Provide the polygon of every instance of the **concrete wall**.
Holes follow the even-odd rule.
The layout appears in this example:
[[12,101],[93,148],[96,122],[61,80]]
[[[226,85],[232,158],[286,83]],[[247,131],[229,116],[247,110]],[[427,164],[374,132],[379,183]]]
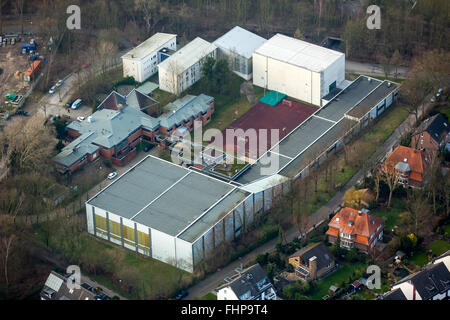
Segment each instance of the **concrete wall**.
[[335,80],[337,87],[343,81],[345,80],[345,56],[343,55],[338,59],[326,69],[322,72],[321,87],[321,97],[323,97],[329,93],[329,87]]

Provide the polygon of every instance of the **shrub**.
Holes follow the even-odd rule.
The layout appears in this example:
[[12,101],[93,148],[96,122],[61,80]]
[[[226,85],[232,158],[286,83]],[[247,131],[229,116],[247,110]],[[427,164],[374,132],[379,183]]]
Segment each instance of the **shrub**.
[[122,85],[135,85],[137,83],[134,78],[135,77],[129,76],[118,81],[113,85],[116,87]]
[[108,168],[112,168],[112,163],[109,159],[105,159],[107,160],[104,160],[104,165]]
[[268,262],[268,253],[266,252],[267,253],[257,255],[256,260],[256,262],[260,264],[263,268]]

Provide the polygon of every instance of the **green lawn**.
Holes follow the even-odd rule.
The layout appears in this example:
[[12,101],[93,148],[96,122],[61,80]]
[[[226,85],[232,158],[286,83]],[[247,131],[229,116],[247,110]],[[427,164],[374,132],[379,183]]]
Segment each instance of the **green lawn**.
[[408,261],[413,263],[416,265],[421,267],[425,265],[429,262],[428,255],[423,252],[415,252],[412,257],[408,259]]
[[221,131],[225,129],[234,121],[239,118],[245,113],[253,107],[248,101],[246,97],[241,97],[237,100],[233,101],[220,105],[220,99],[218,104],[216,99],[216,105],[215,111],[212,115],[211,120],[203,129],[205,131],[212,128],[217,129]]
[[447,251],[450,250],[450,243],[442,240],[435,240],[426,247],[433,252],[433,254],[437,255],[441,255]]
[[384,208],[373,210],[372,212],[375,216],[385,218],[385,228],[389,230],[391,230],[396,224],[397,226],[397,222],[400,212],[401,214],[404,210],[404,205],[401,199],[393,199],[392,207],[388,209],[389,208]]
[[364,265],[360,263],[354,264],[345,264],[341,265],[339,269],[328,276],[322,280],[318,282],[318,286],[317,287],[312,294],[309,295],[310,298],[314,300],[321,300],[323,296],[327,295],[331,285],[335,285],[342,289],[341,286],[342,281],[347,281],[352,275],[354,271],[358,269],[363,269]]

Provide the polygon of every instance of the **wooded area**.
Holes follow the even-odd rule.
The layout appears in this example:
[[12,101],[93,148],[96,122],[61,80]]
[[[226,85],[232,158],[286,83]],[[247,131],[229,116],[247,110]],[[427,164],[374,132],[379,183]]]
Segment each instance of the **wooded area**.
[[[122,34],[126,40],[136,44],[158,31],[176,33],[181,41],[199,36],[203,37],[207,40],[213,40],[234,26],[239,25],[268,38],[278,32],[293,36],[296,32],[312,42],[319,43],[330,35],[344,38],[347,58],[362,60],[379,60],[381,55],[391,57],[395,51],[408,60],[418,51],[433,49],[449,49],[449,2],[445,0],[420,1],[414,7],[410,1],[368,0],[362,1],[326,0],[262,0],[258,1],[244,0],[112,0],[77,1],[59,0],[0,0],[0,6],[4,15],[15,15],[20,16],[22,3],[24,3],[24,14],[38,13],[40,19],[39,30],[42,34],[49,34],[56,28],[65,27],[66,9],[69,4],[77,4],[81,5],[82,21],[82,34],[97,34],[101,29],[115,35]],[[367,15],[366,10],[371,3],[381,7],[381,30],[369,30],[366,25]]]

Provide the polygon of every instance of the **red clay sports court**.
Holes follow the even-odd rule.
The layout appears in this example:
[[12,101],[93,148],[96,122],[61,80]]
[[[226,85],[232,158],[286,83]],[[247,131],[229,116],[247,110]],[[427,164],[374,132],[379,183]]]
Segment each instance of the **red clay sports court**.
[[[267,142],[258,140],[258,152],[249,150],[249,141],[248,137],[238,137],[234,139],[234,142],[224,141],[225,149],[230,152],[237,152],[238,140],[245,139],[245,157],[256,160],[260,156],[268,149],[269,149],[279,140],[280,140],[304,121],[318,109],[309,105],[286,99],[284,99],[274,107],[261,102],[259,102],[222,132],[223,139],[226,140],[226,129],[241,129],[245,131],[249,129],[256,129],[259,133],[259,129],[267,129]],[[279,129],[279,138],[273,143],[271,143],[271,129]],[[214,140],[214,145],[217,145]]]

